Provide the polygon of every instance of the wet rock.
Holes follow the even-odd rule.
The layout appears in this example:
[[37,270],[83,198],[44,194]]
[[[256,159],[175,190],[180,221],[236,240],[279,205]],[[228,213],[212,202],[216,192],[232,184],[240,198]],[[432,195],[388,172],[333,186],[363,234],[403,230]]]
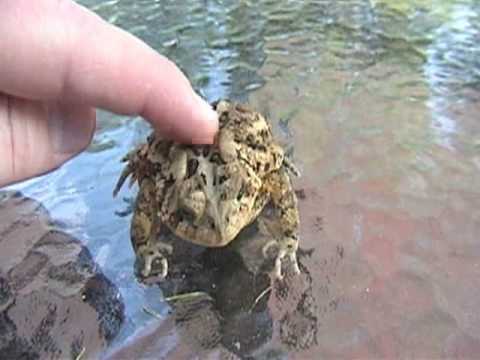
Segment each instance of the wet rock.
[[1,192],[0,197],[0,296],[0,359],[52,359],[75,358],[82,352],[86,359],[102,351],[118,332],[123,320],[124,305],[117,289],[97,268],[88,250],[75,238],[54,228],[51,223],[47,212],[39,203],[23,196],[17,192]]
[[142,358],[155,359],[198,359],[221,360],[234,360],[241,359],[221,344],[222,334],[221,317],[215,307],[215,300],[207,294],[202,292],[198,292],[177,296],[169,300],[172,307],[170,315],[143,330],[136,338],[126,344],[121,349],[116,349],[105,358],[105,360],[117,360]]

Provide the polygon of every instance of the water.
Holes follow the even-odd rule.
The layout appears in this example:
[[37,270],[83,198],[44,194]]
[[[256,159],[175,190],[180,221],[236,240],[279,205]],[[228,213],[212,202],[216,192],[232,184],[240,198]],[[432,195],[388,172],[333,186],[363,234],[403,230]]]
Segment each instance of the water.
[[[227,97],[247,102],[275,120],[275,130],[292,153],[304,176],[295,185],[305,190],[307,198],[301,205],[303,247],[314,249],[309,271],[329,287],[323,293],[317,289],[316,296],[327,305],[319,318],[314,347],[291,351],[291,357],[313,356],[334,357],[467,357],[480,351],[480,185],[480,41],[480,5],[475,1],[391,1],[387,0],[353,1],[177,1],[81,0],[84,4],[112,23],[131,32],[174,61],[186,72],[197,90],[209,100]],[[160,290],[137,285],[132,275],[133,255],[129,240],[129,219],[115,214],[129,206],[120,199],[112,199],[111,191],[121,170],[120,158],[133,146],[143,140],[149,128],[141,119],[128,119],[101,112],[98,131],[90,149],[52,174],[15,186],[44,204],[63,228],[85,242],[106,274],[119,286],[126,303],[128,321],[119,339],[123,340],[153,318],[141,310],[145,304],[164,314]],[[342,261],[329,266],[338,249],[342,249]],[[134,196],[134,191],[122,191],[121,196]],[[322,217],[322,231],[317,230]]]

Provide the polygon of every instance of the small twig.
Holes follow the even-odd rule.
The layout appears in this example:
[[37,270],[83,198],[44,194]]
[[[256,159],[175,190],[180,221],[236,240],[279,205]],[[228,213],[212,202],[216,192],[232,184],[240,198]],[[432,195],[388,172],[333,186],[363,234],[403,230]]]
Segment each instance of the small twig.
[[184,300],[188,300],[192,298],[198,297],[206,295],[208,296],[208,293],[200,291],[196,292],[194,292],[182,294],[175,295],[168,297],[165,298],[165,301],[169,302],[170,301]]
[[142,309],[143,311],[149,315],[150,315],[157,318],[158,319],[162,319],[162,316],[160,314],[153,310],[148,308],[145,306],[143,306]]
[[255,300],[249,311],[250,312],[252,312],[255,307],[261,299],[262,298],[270,291],[272,290],[272,286],[269,286],[260,293]]
[[81,360],[86,351],[86,349],[84,346],[79,353],[75,358],[75,360]]

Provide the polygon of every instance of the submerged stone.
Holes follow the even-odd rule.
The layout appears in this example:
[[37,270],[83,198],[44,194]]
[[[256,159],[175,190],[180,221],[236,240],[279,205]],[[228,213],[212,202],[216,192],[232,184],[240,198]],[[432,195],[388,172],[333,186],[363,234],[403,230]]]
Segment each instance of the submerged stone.
[[105,277],[96,265],[88,249],[84,247],[80,241],[61,231],[54,229],[45,208],[39,203],[16,192],[1,192],[0,197],[0,290],[0,359],[54,359],[75,358],[81,354],[87,358],[104,350],[118,332],[124,318],[124,305],[118,290],[109,279]]

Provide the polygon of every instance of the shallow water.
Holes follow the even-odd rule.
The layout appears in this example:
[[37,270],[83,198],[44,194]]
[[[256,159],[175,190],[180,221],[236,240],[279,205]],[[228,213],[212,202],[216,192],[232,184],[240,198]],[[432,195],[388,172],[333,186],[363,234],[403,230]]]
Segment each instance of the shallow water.
[[[319,320],[314,346],[290,354],[300,358],[314,354],[330,357],[469,357],[480,351],[480,190],[480,17],[480,5],[475,1],[374,1],[163,1],[105,1],[81,0],[84,4],[111,22],[130,31],[179,64],[206,99],[229,98],[245,101],[269,116],[303,174],[295,186],[305,190],[307,198],[301,204],[303,247],[315,249],[310,271],[313,277],[328,278],[328,291],[315,293],[328,306]],[[149,130],[141,119],[128,119],[101,112],[98,132],[90,149],[52,174],[14,186],[43,203],[63,229],[85,242],[104,272],[118,285],[126,302],[127,320],[119,343],[153,318],[141,310],[145,304],[163,314],[166,310],[159,289],[138,285],[132,274],[133,256],[129,239],[129,218],[117,215],[129,205],[110,195],[121,169],[120,158],[133,146],[142,141]],[[328,265],[341,248],[342,262]],[[135,192],[123,191],[122,196],[133,196]]]

